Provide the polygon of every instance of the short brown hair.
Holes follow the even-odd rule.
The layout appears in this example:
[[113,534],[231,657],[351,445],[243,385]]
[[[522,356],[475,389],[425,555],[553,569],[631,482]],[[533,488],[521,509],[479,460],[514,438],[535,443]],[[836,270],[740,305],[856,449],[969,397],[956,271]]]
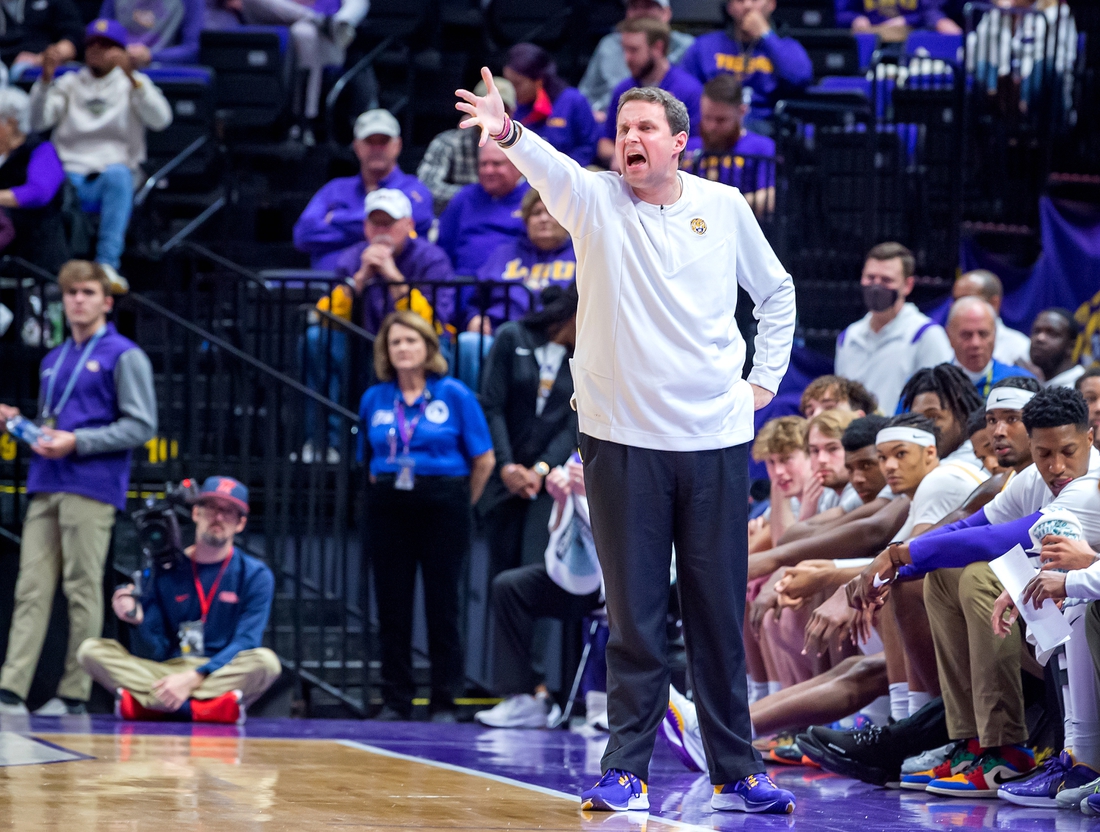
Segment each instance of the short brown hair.
[[811,400],[822,400],[830,391],[834,391],[837,397],[846,399],[853,410],[862,410],[866,416],[877,412],[877,399],[860,382],[836,375],[825,375],[817,378],[805,388],[800,401],[800,412],[806,414]]
[[641,33],[646,36],[647,44],[651,47],[660,42],[664,44],[664,53],[667,57],[670,48],[671,34],[670,27],[662,21],[649,18],[636,18],[621,21],[616,27],[616,31],[621,34],[628,33]]
[[742,82],[735,76],[727,73],[722,73],[713,78],[705,84],[702,94],[710,100],[715,103],[739,106],[744,103]]
[[383,321],[375,338],[374,347],[374,364],[377,377],[382,381],[392,381],[396,376],[388,351],[388,335],[394,324],[400,324],[414,330],[424,339],[427,349],[427,356],[424,368],[426,373],[438,376],[446,375],[448,367],[446,359],[442,356],[438,338],[432,324],[415,312],[407,311],[398,311],[389,314]]
[[875,246],[867,253],[865,260],[872,260],[883,261],[900,258],[902,263],[904,278],[910,278],[915,272],[915,259],[913,253],[905,246],[897,242],[884,242]]
[[807,420],[799,416],[785,416],[770,420],[761,428],[753,444],[752,455],[757,462],[762,462],[769,454],[787,454],[797,450],[806,451]]
[[824,436],[839,440],[847,428],[859,415],[853,411],[844,411],[836,409],[830,409],[822,412],[809,421],[807,428],[807,439],[810,430],[815,428]]
[[543,203],[542,197],[534,188],[530,188],[524,195],[521,204],[520,211],[522,219],[526,223],[530,218],[537,204]]
[[73,259],[67,262],[62,266],[58,274],[58,283],[62,292],[67,291],[77,284],[91,282],[98,283],[107,297],[113,293],[111,283],[105,271],[100,264],[90,261]]

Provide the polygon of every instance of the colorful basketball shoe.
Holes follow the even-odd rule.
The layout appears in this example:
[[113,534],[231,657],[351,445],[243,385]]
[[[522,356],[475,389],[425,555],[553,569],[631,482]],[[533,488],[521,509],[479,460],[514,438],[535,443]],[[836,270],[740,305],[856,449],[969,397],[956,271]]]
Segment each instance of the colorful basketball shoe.
[[1060,754],[1051,758],[1025,778],[1005,785],[998,790],[997,797],[1017,805],[1045,808],[1057,808],[1059,804],[1056,798],[1061,792],[1080,788],[1100,777],[1100,773],[1085,765],[1076,763],[1070,752],[1063,750]]
[[661,727],[661,732],[676,755],[689,770],[698,772],[708,770],[700,733],[696,709],[694,704],[670,685],[669,694],[669,705]]
[[963,743],[959,743],[952,754],[941,764],[933,768],[911,774],[902,774],[900,785],[902,789],[925,790],[930,782],[957,774],[968,768],[981,753],[981,749],[977,739],[973,738]]
[[986,750],[965,771],[931,781],[926,788],[926,792],[943,796],[975,798],[994,798],[1003,784],[1021,779],[1035,767],[1034,754],[1023,746],[1003,746]]
[[629,772],[610,768],[596,785],[582,793],[582,810],[611,811],[619,812],[645,810],[649,810],[649,802],[646,784]]

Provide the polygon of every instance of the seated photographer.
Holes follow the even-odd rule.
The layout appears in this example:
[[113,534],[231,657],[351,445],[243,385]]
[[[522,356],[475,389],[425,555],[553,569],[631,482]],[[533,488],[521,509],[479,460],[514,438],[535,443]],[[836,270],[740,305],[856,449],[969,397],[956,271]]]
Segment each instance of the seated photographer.
[[234,478],[215,476],[204,481],[191,514],[196,526],[195,544],[174,557],[173,563],[153,566],[137,601],[132,583],[117,589],[111,602],[116,615],[131,626],[150,659],[131,655],[114,639],[90,638],[81,643],[76,657],[90,676],[118,696],[117,713],[127,720],[189,719],[196,722],[243,723],[246,707],[260,697],[281,674],[281,665],[273,651],[260,646],[274,596],[274,578],[268,566],[234,547],[234,536],[244,530],[249,512],[248,489]]

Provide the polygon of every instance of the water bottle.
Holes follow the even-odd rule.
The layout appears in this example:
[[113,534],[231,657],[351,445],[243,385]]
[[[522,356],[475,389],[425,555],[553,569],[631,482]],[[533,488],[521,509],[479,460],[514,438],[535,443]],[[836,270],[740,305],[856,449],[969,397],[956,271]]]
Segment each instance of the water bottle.
[[33,445],[37,441],[44,436],[43,431],[30,420],[20,415],[18,415],[6,421],[6,429],[13,436],[29,445]]

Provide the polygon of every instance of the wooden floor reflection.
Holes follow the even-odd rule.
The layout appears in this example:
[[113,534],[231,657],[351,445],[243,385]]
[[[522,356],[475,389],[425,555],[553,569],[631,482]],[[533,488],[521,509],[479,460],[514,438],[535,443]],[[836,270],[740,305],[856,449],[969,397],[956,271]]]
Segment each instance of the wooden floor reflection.
[[[52,764],[0,767],[0,829],[17,832],[105,830],[112,832],[199,830],[372,830],[596,830],[614,832],[645,830],[648,824],[638,817],[581,814],[574,800],[411,760],[382,756],[335,742],[207,737],[48,734],[43,739],[94,759]],[[684,826],[649,819],[647,832],[662,832]]]

